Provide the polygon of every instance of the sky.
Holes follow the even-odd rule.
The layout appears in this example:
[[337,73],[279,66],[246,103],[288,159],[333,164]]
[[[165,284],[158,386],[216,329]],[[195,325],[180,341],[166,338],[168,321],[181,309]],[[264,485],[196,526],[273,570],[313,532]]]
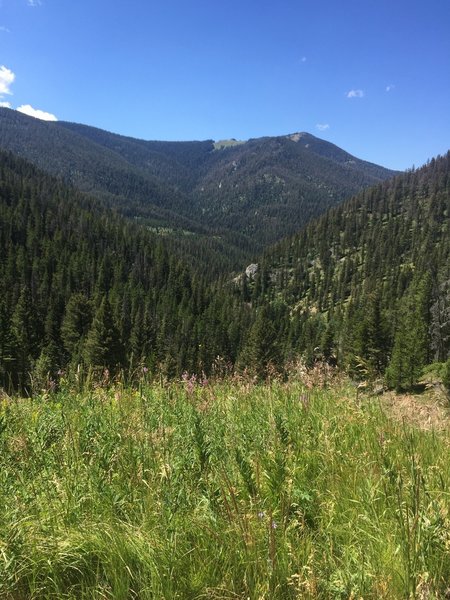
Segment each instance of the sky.
[[355,156],[398,170],[419,166],[450,148],[450,0],[90,0],[0,0],[0,104],[37,117],[82,123],[133,137],[164,140],[243,139],[306,131],[340,146]]

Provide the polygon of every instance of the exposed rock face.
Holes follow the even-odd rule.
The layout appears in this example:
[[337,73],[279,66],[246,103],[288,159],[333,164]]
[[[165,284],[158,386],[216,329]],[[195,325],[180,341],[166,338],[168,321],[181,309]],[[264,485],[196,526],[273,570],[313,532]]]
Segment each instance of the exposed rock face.
[[306,135],[304,132],[296,132],[285,137],[295,142],[297,142],[303,137]]
[[250,279],[254,279],[255,276],[258,270],[258,265],[259,264],[253,263],[249,265],[248,265],[245,271],[246,276]]

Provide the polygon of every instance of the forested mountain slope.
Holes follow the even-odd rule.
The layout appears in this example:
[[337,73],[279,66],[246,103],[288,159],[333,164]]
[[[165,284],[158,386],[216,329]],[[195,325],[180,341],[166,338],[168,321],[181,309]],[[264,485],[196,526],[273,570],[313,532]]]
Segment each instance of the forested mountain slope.
[[3,107],[0,111],[0,147],[26,158],[42,169],[65,180],[84,192],[97,196],[127,216],[147,225],[178,235],[182,232],[222,242],[222,250],[230,248],[230,265],[236,267],[235,257],[245,258],[256,254],[268,245],[296,231],[307,222],[361,189],[392,176],[394,172],[358,159],[329,143],[304,133],[274,138],[252,139],[245,143],[217,145],[212,140],[199,142],[164,142],[139,140],[114,134],[88,126],[61,122],[43,122]]
[[277,352],[284,357],[301,353],[312,359],[319,356],[338,361],[342,364],[380,373],[387,367],[394,383],[400,387],[415,379],[408,364],[414,363],[415,376],[422,366],[434,360],[445,361],[450,351],[450,154],[431,161],[421,169],[403,174],[361,193],[307,225],[299,234],[285,240],[266,252],[261,260],[255,279],[242,276],[240,283],[245,299],[259,308],[260,320],[268,317],[280,333]]
[[168,182],[163,183],[150,171],[145,172],[125,156],[78,133],[61,126],[57,123],[42,121],[3,107],[0,111],[0,147],[28,160],[43,170],[53,175],[62,177],[64,181],[87,193],[96,195],[108,201],[110,205],[118,207],[127,216],[148,218],[165,224],[170,222],[172,227],[187,226],[194,227],[194,222],[184,220],[180,215],[184,197]]
[[363,188],[392,176],[393,172],[357,159],[333,145],[305,133],[282,137],[253,139],[244,144],[236,145],[217,151],[211,159],[211,164],[194,191],[194,203],[210,222],[242,231],[258,240],[260,246],[266,246],[280,238],[295,232],[310,220]]
[[249,309],[224,289],[214,288],[182,261],[174,250],[170,241],[133,224],[109,210],[101,209],[96,201],[67,187],[57,180],[39,171],[32,164],[0,151],[0,386],[28,386],[31,377],[52,377],[57,370],[82,363],[93,366],[133,369],[139,366],[179,375],[184,370],[200,372],[209,369],[217,355],[234,363],[249,317]]
[[217,356],[232,365],[264,375],[269,363],[281,368],[300,355],[310,362],[321,357],[361,374],[383,374],[387,368],[388,380],[398,388],[412,386],[423,366],[434,360],[447,360],[450,338],[450,280],[449,185],[450,155],[433,160],[426,166],[365,191],[306,226],[300,233],[265,252],[254,277],[241,276],[238,285],[211,284],[180,256],[186,253],[169,237],[159,236],[104,207],[96,200],[71,188],[11,154],[0,152],[0,386],[25,385],[30,381],[78,364],[133,370],[137,366],[172,375],[210,370]]

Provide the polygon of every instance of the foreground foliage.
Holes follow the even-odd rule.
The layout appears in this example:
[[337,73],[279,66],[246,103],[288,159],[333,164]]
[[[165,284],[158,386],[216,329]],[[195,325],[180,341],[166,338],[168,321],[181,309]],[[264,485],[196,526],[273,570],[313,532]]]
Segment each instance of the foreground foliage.
[[252,598],[445,598],[450,580],[450,466],[448,433],[419,432],[387,419],[375,398],[357,399],[354,388],[338,383],[326,389],[322,372],[318,386],[309,380],[261,385],[230,380],[215,384],[187,377],[180,384],[143,384],[135,390],[120,385],[91,387],[88,391],[62,390],[56,394],[21,400],[3,399],[0,416],[0,597],[9,599],[30,598]]

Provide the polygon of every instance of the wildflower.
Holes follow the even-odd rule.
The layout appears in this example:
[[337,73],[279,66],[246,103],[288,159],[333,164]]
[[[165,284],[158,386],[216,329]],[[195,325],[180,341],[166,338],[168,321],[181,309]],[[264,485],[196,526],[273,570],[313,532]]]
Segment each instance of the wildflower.
[[260,519],[264,519],[266,515],[265,511],[261,511],[259,512],[258,513],[258,518]]
[[278,525],[276,521],[272,520],[271,523],[271,528],[275,530],[276,529],[278,528]]
[[190,377],[188,373],[188,372],[185,371],[182,375],[182,380],[186,385],[186,389],[189,394],[193,393],[197,380],[196,374],[192,374]]

